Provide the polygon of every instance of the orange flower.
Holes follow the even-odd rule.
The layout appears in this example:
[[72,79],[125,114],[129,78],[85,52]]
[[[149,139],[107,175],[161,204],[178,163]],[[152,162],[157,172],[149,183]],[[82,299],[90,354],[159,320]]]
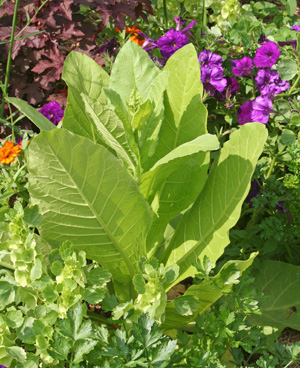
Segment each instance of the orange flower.
[[139,34],[137,34],[139,33],[135,34],[129,38],[131,41],[136,43],[140,46],[142,46],[144,43],[145,42],[145,38]]
[[[138,45],[142,46],[145,41],[145,38],[137,32],[140,32],[140,29],[138,29],[134,26],[132,27],[126,26],[126,28],[125,33],[129,34],[133,34],[132,35],[129,39],[133,42],[137,43]],[[116,26],[115,30],[118,32],[120,32],[120,31]]]
[[20,155],[21,147],[21,145],[14,145],[14,143],[12,142],[6,141],[3,147],[1,148],[0,149],[0,160],[2,164],[10,164],[16,157]]

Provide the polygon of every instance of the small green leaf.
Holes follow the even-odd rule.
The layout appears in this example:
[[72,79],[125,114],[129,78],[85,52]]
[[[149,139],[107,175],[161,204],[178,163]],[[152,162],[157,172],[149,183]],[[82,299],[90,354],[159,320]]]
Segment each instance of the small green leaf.
[[55,359],[63,360],[67,359],[68,354],[70,349],[70,345],[69,341],[65,337],[60,335],[55,331],[54,330],[53,337],[53,341],[50,342],[51,349],[46,350],[50,356]]
[[53,262],[50,268],[50,269],[53,274],[53,275],[57,276],[61,275],[61,272],[62,274],[64,268],[63,264],[59,261],[54,261],[56,262]]
[[15,346],[11,346],[13,347],[8,347],[5,349],[8,354],[14,359],[16,359],[18,362],[23,363],[26,361],[26,353],[23,348]]
[[145,280],[143,276],[139,274],[135,274],[133,278],[133,282],[135,289],[136,290],[138,294],[144,294],[146,291],[145,284]]
[[9,283],[5,281],[0,281],[0,310],[1,310],[7,305],[13,302],[15,297],[15,287]]
[[191,295],[184,296],[184,295],[178,297],[174,299],[174,304],[177,311],[182,315],[186,316],[193,315],[198,309],[199,300],[194,297]]
[[86,354],[87,354],[97,345],[98,341],[96,340],[92,340],[86,339],[88,340],[81,340],[75,343],[75,353],[73,361],[74,364],[76,364],[80,363],[83,359],[83,355]]
[[19,310],[15,310],[7,312],[6,317],[6,323],[8,327],[13,328],[15,329],[20,327],[23,323],[24,320],[22,312]]
[[297,68],[297,64],[294,60],[285,58],[280,58],[277,64],[277,71],[279,72],[280,76],[283,80],[291,80],[296,75],[298,70]]
[[102,289],[104,288],[97,286],[92,286],[94,287],[90,287],[86,288],[84,296],[84,300],[93,305],[100,303],[103,299],[105,295],[105,290]]
[[165,282],[168,284],[174,282],[177,278],[179,274],[179,266],[175,264],[176,265],[172,265],[166,269],[165,278]]
[[20,99],[15,98],[11,97],[5,99],[10,103],[12,104],[19,110],[28,118],[41,130],[50,131],[56,129],[56,126],[40,113],[34,108],[27,103],[27,102]]
[[286,3],[286,8],[289,16],[293,16],[295,14],[297,7],[297,0],[287,0]]
[[294,132],[290,130],[284,130],[280,138],[281,143],[284,145],[290,145],[294,144],[296,140],[296,136]]
[[101,267],[102,268],[98,267],[100,268],[95,268],[92,270],[87,274],[87,278],[88,282],[92,284],[93,286],[97,285],[101,286],[104,285],[110,281],[111,275],[109,271]]
[[42,275],[42,263],[40,259],[38,258],[36,258],[33,266],[30,273],[30,277],[32,281],[39,279]]
[[39,210],[37,205],[30,207],[26,207],[24,210],[24,221],[29,225],[35,227],[40,224],[42,220],[42,216],[40,215]]

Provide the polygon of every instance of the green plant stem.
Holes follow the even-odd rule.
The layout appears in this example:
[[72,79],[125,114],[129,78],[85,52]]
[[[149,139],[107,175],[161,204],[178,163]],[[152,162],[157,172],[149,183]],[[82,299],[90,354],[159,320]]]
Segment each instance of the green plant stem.
[[286,145],[284,145],[280,151],[274,156],[272,160],[271,165],[268,172],[266,176],[266,179],[268,179],[271,175],[276,161],[277,157],[281,155],[284,150],[286,149]]
[[14,272],[14,267],[4,262],[0,262],[0,268],[4,268],[9,270],[13,270]]
[[288,242],[284,242],[285,246],[291,262],[293,264],[298,264],[294,262],[294,258],[292,254],[291,250],[288,244],[286,243]]
[[288,95],[289,97],[292,93],[292,92],[296,87],[300,79],[300,73],[299,71],[298,76],[295,82],[291,88]]
[[168,18],[167,9],[166,0],[163,0],[163,7],[164,11],[165,25],[167,29],[168,26]]
[[33,16],[25,26],[20,31],[16,36],[15,39],[16,40],[24,31],[32,22],[35,18],[39,12],[49,0],[45,0],[35,12],[35,14]]
[[13,13],[12,27],[10,45],[6,69],[5,80],[3,90],[3,99],[1,103],[0,112],[0,118],[2,118],[4,112],[5,100],[4,98],[6,97],[8,84],[10,74],[11,62],[12,51],[14,42],[14,36],[16,25],[17,13],[19,0],[16,0],[15,2],[14,15]]
[[95,313],[91,311],[87,311],[87,314],[90,319],[95,322],[100,324],[104,324],[110,327],[114,327],[114,324],[113,324],[106,319],[106,318],[102,316],[97,313]]
[[8,106],[10,113],[11,124],[12,134],[12,142],[16,143],[14,142],[16,142],[15,137],[14,125],[15,123],[13,119],[13,116],[10,104],[8,102]]
[[206,14],[205,9],[205,0],[203,0],[202,3],[202,8],[201,23],[201,31],[203,34],[205,29],[204,28],[206,24],[205,17]]

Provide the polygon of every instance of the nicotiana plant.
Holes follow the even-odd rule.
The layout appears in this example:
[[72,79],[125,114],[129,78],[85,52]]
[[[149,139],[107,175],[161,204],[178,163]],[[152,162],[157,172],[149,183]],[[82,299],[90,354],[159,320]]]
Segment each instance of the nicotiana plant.
[[[64,115],[63,128],[59,129],[23,102],[12,98],[7,99],[30,117],[37,126],[46,128],[31,142],[28,154],[29,188],[32,204],[37,204],[44,219],[38,227],[42,239],[55,249],[66,240],[73,242],[75,248],[86,252],[88,258],[100,262],[112,275],[114,290],[119,301],[124,303],[122,312],[115,312],[119,316],[135,307],[134,321],[144,311],[153,310],[150,314],[171,328],[187,322],[201,309],[205,310],[213,301],[209,297],[206,304],[198,304],[201,293],[196,286],[189,289],[188,294],[167,304],[166,292],[180,281],[195,274],[194,260],[208,256],[213,263],[220,257],[229,241],[227,232],[238,220],[242,203],[249,189],[249,183],[258,158],[262,151],[267,132],[262,124],[248,124],[232,134],[210,167],[210,152],[219,149],[217,137],[207,133],[206,126],[207,112],[202,102],[202,86],[197,56],[193,45],[187,45],[171,56],[163,70],[157,68],[144,50],[133,42],[128,42],[118,54],[110,76],[92,60],[85,55],[74,52],[66,59],[63,76],[69,87],[68,104]],[[158,301],[151,293],[159,283],[161,295]],[[181,304],[189,304],[188,313],[182,313]],[[146,259],[144,266],[139,265],[140,259]]]
[[[207,257],[213,265],[223,253],[229,242],[228,231],[238,220],[243,202],[249,190],[251,177],[266,140],[267,132],[263,124],[256,123],[246,124],[235,131],[211,161],[211,152],[219,150],[218,138],[206,132],[207,111],[202,101],[203,88],[197,54],[192,45],[187,45],[172,55],[163,70],[158,69],[143,49],[129,40],[121,50],[116,59],[110,76],[96,63],[84,54],[73,52],[66,59],[63,76],[68,86],[68,103],[64,115],[62,128],[56,126],[40,113],[23,101],[13,98],[7,98],[40,128],[41,133],[31,140],[27,154],[30,205],[39,209],[42,221],[35,223],[39,234],[32,234],[29,243],[30,263],[25,262],[21,250],[16,257],[22,257],[24,272],[18,276],[20,285],[34,283],[40,286],[40,300],[44,301],[52,295],[57,318],[69,319],[72,326],[72,310],[79,301],[86,300],[93,305],[99,303],[104,296],[102,290],[111,275],[112,283],[108,285],[108,294],[104,302],[106,312],[111,312],[111,319],[106,315],[101,316],[101,323],[118,323],[123,316],[128,323],[136,323],[145,313],[161,325],[163,331],[171,331],[194,320],[230,289],[240,274],[251,265],[256,254],[252,254],[247,261],[228,261],[211,282],[209,278],[188,288],[184,295],[168,301],[167,292],[181,281],[199,273],[200,264],[205,266]],[[78,343],[70,331],[73,340],[62,342],[69,330],[62,322],[51,342],[43,344],[46,350],[45,359],[67,359],[71,363],[77,361],[74,356],[68,357],[68,351]],[[69,272],[64,271],[69,264],[65,256],[69,243],[77,253],[67,252],[72,261],[84,267],[85,257],[95,263],[95,272],[102,272],[105,276],[98,288],[87,276],[87,284],[81,284],[82,276],[80,269],[72,268],[73,279],[69,280]],[[55,276],[55,282],[45,280],[43,267],[50,268],[50,278]],[[44,253],[36,253],[33,241],[43,245]],[[82,349],[78,360],[95,345],[91,344]],[[8,268],[14,269],[20,265],[6,260]],[[19,328],[26,327],[21,320]],[[30,341],[34,344],[35,334]]]

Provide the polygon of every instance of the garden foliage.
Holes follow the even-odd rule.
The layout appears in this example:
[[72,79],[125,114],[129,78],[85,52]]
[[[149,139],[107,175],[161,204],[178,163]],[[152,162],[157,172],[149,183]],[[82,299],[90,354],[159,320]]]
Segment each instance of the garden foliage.
[[[0,9],[3,41],[0,45],[11,57],[2,90],[10,114],[3,120],[4,100],[1,106],[1,122],[12,129],[12,137],[5,139],[0,150],[0,364],[17,368],[60,367],[206,367],[287,367],[299,359],[300,343],[285,347],[275,339],[285,327],[299,329],[299,297],[295,290],[299,285],[299,190],[300,156],[298,127],[300,123],[299,80],[300,25],[294,24],[295,0],[282,0],[282,10],[267,1],[240,5],[237,0],[215,1],[169,1],[137,1],[40,2],[5,2]],[[33,130],[19,128],[16,123],[25,117],[35,124]],[[34,102],[47,99],[53,101],[36,109],[16,96]],[[126,15],[136,21],[140,15],[145,22],[133,24]],[[20,71],[24,77],[20,86],[15,83]],[[16,25],[15,39],[10,43],[11,31]],[[13,14],[18,14],[17,22],[10,26]],[[17,97],[7,97],[8,90]],[[29,90],[27,81],[34,81]]]

